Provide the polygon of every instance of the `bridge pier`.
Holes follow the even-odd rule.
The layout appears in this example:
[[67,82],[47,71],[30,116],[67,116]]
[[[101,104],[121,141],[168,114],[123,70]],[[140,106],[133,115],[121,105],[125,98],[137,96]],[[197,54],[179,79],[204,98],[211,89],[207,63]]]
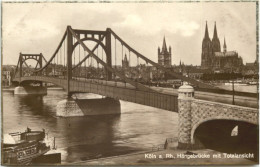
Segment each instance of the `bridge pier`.
[[46,95],[47,93],[47,88],[42,86],[17,86],[19,87],[15,87],[14,92],[15,95]]
[[120,101],[108,97],[100,99],[73,99],[72,97],[68,97],[68,98],[59,102],[58,103],[56,107],[56,116],[67,117],[81,116],[94,115],[99,115],[116,114],[120,114],[121,110]]
[[192,126],[192,111],[191,113],[192,107],[192,102],[194,99],[194,91],[193,87],[187,84],[185,84],[179,88],[178,93],[178,111],[179,117],[178,115],[179,120],[178,125],[178,149],[196,149],[204,147],[199,143],[201,142],[198,141],[194,142],[191,136]]

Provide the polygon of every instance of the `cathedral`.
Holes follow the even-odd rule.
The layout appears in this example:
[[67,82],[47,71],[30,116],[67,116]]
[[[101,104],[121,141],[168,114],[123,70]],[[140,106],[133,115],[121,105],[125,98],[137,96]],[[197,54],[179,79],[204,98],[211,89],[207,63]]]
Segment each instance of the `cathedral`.
[[216,71],[235,71],[240,67],[243,65],[243,61],[236,51],[227,51],[227,47],[226,42],[224,37],[223,52],[221,52],[221,48],[220,41],[218,37],[216,24],[215,22],[214,31],[212,41],[209,36],[207,22],[206,23],[205,34],[202,43],[201,65],[202,70],[203,69],[210,69]]
[[171,67],[172,63],[171,62],[171,46],[169,46],[169,52],[167,49],[165,38],[164,36],[164,38],[161,52],[160,49],[160,47],[158,47],[158,64],[159,64],[166,67]]

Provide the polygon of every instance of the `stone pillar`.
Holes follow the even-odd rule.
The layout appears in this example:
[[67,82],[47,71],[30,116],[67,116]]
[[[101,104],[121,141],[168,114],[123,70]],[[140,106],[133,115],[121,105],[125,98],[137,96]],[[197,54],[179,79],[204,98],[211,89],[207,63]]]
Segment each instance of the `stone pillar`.
[[191,141],[191,132],[192,126],[191,128],[192,123],[191,114],[191,105],[192,101],[194,98],[194,88],[186,83],[185,83],[179,88],[178,93],[178,110],[179,114],[178,119],[179,117],[178,130],[178,148],[181,149],[190,149],[192,144]]
[[66,99],[59,102],[58,103],[56,107],[56,115],[62,117],[71,117],[78,116],[97,115],[119,114],[121,113],[121,108],[120,101],[115,99],[109,98],[108,97],[100,99],[74,99],[71,97]]
[[66,117],[80,116],[84,116],[84,114],[76,102],[72,97],[68,97],[68,98],[59,102],[58,103],[56,107],[56,114],[57,116]]

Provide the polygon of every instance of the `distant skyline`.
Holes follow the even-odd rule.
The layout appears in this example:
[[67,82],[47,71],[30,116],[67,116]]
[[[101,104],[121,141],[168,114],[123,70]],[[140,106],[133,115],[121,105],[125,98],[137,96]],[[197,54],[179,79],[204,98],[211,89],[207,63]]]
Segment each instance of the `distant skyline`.
[[221,45],[221,50],[223,50],[224,38],[225,37],[228,51],[236,50],[243,59],[244,64],[248,62],[254,62],[256,59],[256,2],[199,2],[183,3],[179,2],[165,3],[3,3],[2,6],[2,26],[3,64],[10,64],[14,65],[18,62],[19,53],[42,53],[48,60],[53,53],[62,37],[67,25],[71,25],[75,29],[105,30],[108,26],[114,31],[125,41],[136,50],[153,61],[157,62],[157,49],[162,47],[163,37],[165,36],[167,47],[171,46],[172,50],[172,64],[178,65],[180,60],[186,64],[200,65],[201,61],[201,54],[202,40],[204,36],[206,20],[208,24],[210,38],[213,38],[213,31],[215,20],[217,25],[218,35]]

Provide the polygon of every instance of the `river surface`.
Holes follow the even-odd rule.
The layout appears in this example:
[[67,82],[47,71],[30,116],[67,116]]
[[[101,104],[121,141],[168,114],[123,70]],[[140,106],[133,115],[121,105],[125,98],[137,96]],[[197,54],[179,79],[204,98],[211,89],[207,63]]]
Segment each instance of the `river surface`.
[[[14,95],[12,90],[5,90],[2,92],[3,104],[3,133],[18,132],[22,132],[28,127],[34,130],[41,130],[44,128],[48,134],[48,138],[51,140],[55,137],[55,143],[57,147],[57,152],[61,152],[62,164],[96,158],[119,155],[141,151],[146,151],[151,150],[153,146],[157,146],[164,143],[166,138],[173,138],[177,143],[178,129],[178,115],[177,113],[155,108],[124,101],[120,101],[121,105],[121,115],[109,115],[77,117],[64,118],[56,116],[56,106],[58,102],[66,98],[65,92],[60,89],[48,89],[48,95],[44,96],[26,95]],[[257,92],[256,84],[253,86],[237,86],[236,90],[251,92]],[[77,98],[97,98],[101,96],[92,94],[77,94]]]
[[[235,91],[244,92],[257,93],[258,91],[257,85],[234,85],[234,89]],[[233,90],[233,89],[232,85],[230,85],[218,84],[217,86],[224,89],[229,90]]]
[[[104,157],[124,154],[141,151],[151,150],[154,145],[164,144],[166,138],[174,138],[177,142],[178,130],[178,114],[176,113],[151,107],[141,105],[124,101],[120,101],[121,105],[121,115],[115,115],[75,117],[66,118],[56,117],[56,106],[59,101],[65,99],[66,95],[63,90],[52,89],[48,89],[48,95],[44,96],[26,95],[14,95],[12,91],[2,91],[3,99],[3,133],[18,132],[24,131],[28,127],[34,130],[41,130],[44,128],[48,134],[48,138],[53,139],[54,136],[58,152],[61,152],[63,164],[100,157]],[[94,98],[98,95],[88,94],[78,94],[79,97]]]

